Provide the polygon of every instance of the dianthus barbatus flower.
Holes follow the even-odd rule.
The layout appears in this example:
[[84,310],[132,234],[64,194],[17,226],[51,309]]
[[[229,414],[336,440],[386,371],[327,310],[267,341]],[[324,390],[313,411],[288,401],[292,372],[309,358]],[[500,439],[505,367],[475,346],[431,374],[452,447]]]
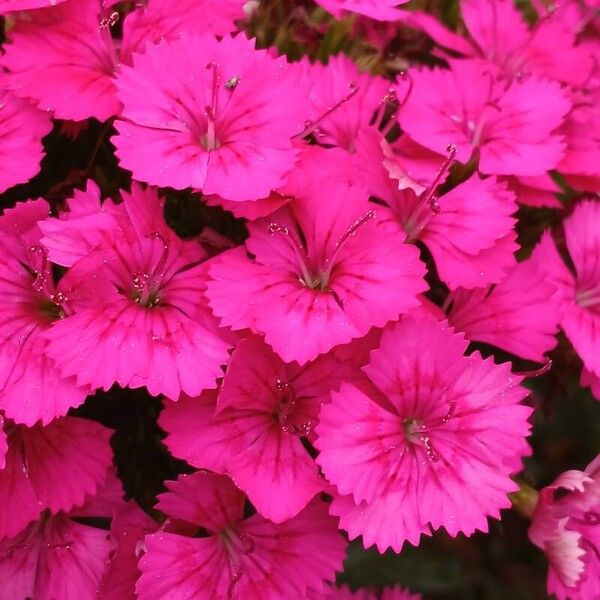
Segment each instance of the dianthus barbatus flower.
[[[69,512],[61,511],[56,514],[45,512],[18,535],[0,541],[0,577],[3,583],[0,589],[0,600],[12,600],[28,598],[62,600],[72,599],[83,600],[109,600],[104,596],[98,595],[100,582],[110,555],[111,545],[108,531],[76,521],[73,517],[80,517],[105,520],[110,519],[117,508],[125,504],[122,500],[122,490],[116,476],[110,472],[107,481],[102,487],[88,494],[83,505]],[[60,471],[53,482],[55,486],[58,479],[62,481],[69,472]]]
[[303,444],[303,438],[312,439],[321,405],[329,400],[329,391],[339,388],[340,381],[356,379],[354,365],[324,355],[302,367],[295,364],[285,364],[260,338],[252,336],[241,341],[232,354],[222,386],[216,401],[213,393],[197,399],[182,399],[179,403],[167,405],[158,422],[168,434],[165,443],[174,455],[197,467],[229,474],[239,488],[243,490],[261,515],[275,522],[281,522],[294,516],[325,486],[316,465]]
[[54,360],[47,355],[48,342],[44,335],[54,322],[63,318],[70,312],[68,292],[63,282],[55,284],[47,254],[40,242],[41,232],[36,224],[47,217],[49,208],[44,199],[19,203],[15,208],[5,211],[0,220],[0,408],[13,420],[30,426],[39,420],[45,425],[58,416],[65,415],[69,408],[81,405],[89,392],[89,387],[78,385],[74,377],[63,376]]
[[551,484],[541,491],[536,505],[529,533],[530,540],[545,552],[549,563],[547,583],[548,592],[554,595],[560,600],[596,600],[600,595],[600,465],[597,457],[584,471],[565,471]]
[[316,0],[316,2],[337,18],[341,18],[345,12],[353,12],[381,21],[394,21],[399,19],[401,13],[394,8],[396,7],[409,1],[410,0]]
[[216,386],[216,380],[228,358],[228,344],[219,336],[203,296],[205,284],[204,261],[206,254],[198,243],[182,241],[166,224],[163,215],[163,202],[153,189],[145,190],[135,183],[130,194],[123,192],[125,216],[116,231],[107,233],[104,240],[85,257],[76,262],[60,282],[67,287],[73,313],[55,324],[45,335],[49,341],[48,354],[55,359],[64,376],[75,376],[80,385],[109,389],[115,382],[122,386],[139,387],[145,385],[152,395],[163,394],[176,401],[182,391],[192,395]]
[[440,278],[452,289],[462,286],[469,288],[484,286],[501,280],[507,270],[515,264],[514,252],[518,249],[513,229],[516,220],[511,216],[517,209],[514,194],[493,177],[482,179],[476,174],[443,195],[437,196],[436,189],[444,172],[443,165],[437,177],[426,190],[418,194],[410,187],[397,191],[391,180],[384,200],[390,208],[394,219],[402,226],[409,242],[420,240],[428,247],[434,259]]
[[509,475],[520,469],[521,458],[530,451],[525,439],[530,427],[527,421],[532,409],[518,404],[528,393],[520,384],[521,377],[511,375],[509,364],[495,365],[491,359],[483,360],[477,353],[464,357],[468,341],[431,315],[414,313],[384,332],[379,348],[371,353],[370,363],[363,369],[375,386],[374,392],[366,392],[351,384],[342,384],[339,393],[333,392],[331,402],[322,407],[315,445],[320,452],[316,460],[341,495],[332,502],[331,513],[341,517],[340,526],[348,531],[351,539],[362,534],[365,546],[376,544],[381,553],[390,547],[398,552],[406,540],[417,545],[421,534],[443,526],[451,536],[487,529],[487,516],[499,517],[499,509],[511,506],[506,494],[518,488]]
[[40,163],[44,155],[42,139],[52,128],[50,117],[36,108],[27,100],[16,97],[13,93],[4,89],[0,89],[0,193],[17,184],[26,182],[40,171]]
[[385,108],[383,104],[391,83],[382,78],[365,72],[360,72],[356,64],[349,58],[343,55],[329,56],[326,66],[318,62],[313,64],[304,63],[303,65],[311,85],[309,99],[309,109],[305,131],[313,134],[317,142],[329,146],[336,146],[351,152],[355,151],[358,133],[362,129],[368,127],[376,112]]
[[235,201],[263,199],[274,189],[282,185],[285,176],[294,166],[297,154],[291,138],[302,130],[306,115],[306,91],[300,81],[301,71],[291,67],[284,58],[272,58],[266,50],[256,50],[253,41],[242,35],[217,40],[211,35],[185,34],[172,41],[146,47],[145,53],[134,57],[133,67],[122,67],[118,77],[119,97],[124,105],[122,118],[116,125],[119,135],[113,138],[122,167],[132,170],[136,178],[153,184],[181,189],[191,187]]
[[201,537],[190,537],[164,532],[146,536],[147,552],[139,562],[142,574],[135,588],[140,600],[167,600],[229,598],[243,600],[285,600],[305,597],[308,589],[323,594],[325,583],[334,580],[336,571],[341,570],[346,544],[337,530],[335,520],[329,516],[325,502],[315,500],[298,515],[287,522],[277,525],[256,514],[244,520],[244,496],[227,477],[203,472],[181,476],[177,481],[167,482],[168,492],[159,496],[158,508],[171,517],[188,522],[204,533]]
[[222,319],[222,324],[237,329],[249,328],[265,336],[265,340],[285,362],[305,363],[335,346],[365,335],[372,326],[382,326],[418,304],[417,294],[426,289],[423,264],[419,260],[416,248],[403,243],[404,236],[399,226],[379,220],[377,212],[367,201],[365,190],[348,182],[315,173],[313,180],[307,182],[303,195],[269,217],[249,224],[250,236],[245,245],[228,251],[211,260],[206,294],[214,314]]
[[561,138],[551,133],[561,125],[570,107],[569,100],[558,83],[533,76],[507,84],[498,77],[494,69],[484,70],[479,62],[470,60],[453,60],[449,70],[437,68],[411,71],[413,89],[399,116],[400,125],[419,144],[443,154],[450,143],[457,147],[457,160],[467,162],[477,150],[479,154],[479,170],[485,174],[541,175],[558,164],[564,149]]
[[91,117],[104,120],[120,112],[120,105],[116,98],[113,74],[117,64],[117,57],[108,27],[101,25],[101,0],[69,0],[57,6],[33,12],[25,19],[19,20],[7,35],[9,43],[3,46],[5,53],[0,62],[8,71],[6,78],[7,86],[20,96],[30,98],[38,102],[40,108],[53,112],[56,117],[78,121]]
[[47,510],[51,513],[70,510],[74,506],[83,504],[86,496],[94,493],[105,480],[112,460],[112,454],[109,444],[110,430],[92,421],[65,416],[44,427],[38,425],[28,428],[10,423],[4,423],[4,430],[7,437],[7,447],[3,467],[0,471],[0,503],[3,507],[0,513],[0,538],[13,536],[25,528],[28,523],[38,518],[43,511]]
[[546,280],[547,276],[543,269],[532,258],[512,267],[501,282],[486,289],[457,289],[451,295],[452,302],[448,320],[454,328],[465,333],[468,339],[491,344],[526,359],[540,362],[544,360],[544,354],[555,346],[556,340],[555,336],[561,316],[560,304],[555,298],[556,287]]
[[534,257],[545,273],[548,281],[557,287],[557,299],[561,302],[563,313],[560,323],[562,328],[582,360],[586,368],[596,376],[600,376],[600,259],[600,202],[591,200],[578,203],[572,214],[563,221],[567,248],[574,268],[574,273],[569,270],[560,256],[549,233],[545,233],[540,243],[534,250]]

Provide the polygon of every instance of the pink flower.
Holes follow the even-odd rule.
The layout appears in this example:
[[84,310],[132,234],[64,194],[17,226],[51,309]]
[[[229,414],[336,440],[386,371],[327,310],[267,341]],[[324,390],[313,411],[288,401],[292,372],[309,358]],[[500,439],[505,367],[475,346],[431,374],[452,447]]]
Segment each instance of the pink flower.
[[306,185],[302,195],[269,217],[249,224],[250,236],[245,245],[228,251],[211,260],[206,294],[214,314],[221,318],[221,323],[234,329],[248,328],[265,336],[265,340],[285,362],[305,363],[335,346],[365,335],[372,326],[381,327],[418,304],[416,295],[425,290],[424,271],[415,248],[403,243],[404,236],[397,225],[380,220],[376,210],[369,206],[362,188],[328,177],[324,161],[322,170]]
[[532,409],[518,404],[528,393],[520,384],[521,378],[510,373],[510,364],[496,365],[489,359],[483,360],[478,353],[464,357],[468,342],[430,314],[416,314],[406,318],[383,333],[379,349],[371,352],[371,362],[363,369],[375,387],[370,391],[343,383],[339,393],[333,392],[331,403],[322,407],[315,445],[320,452],[316,460],[340,495],[333,502],[330,512],[341,517],[340,525],[352,539],[362,534],[365,547],[375,544],[381,553],[390,547],[398,553],[406,540],[416,545],[421,535],[443,526],[451,536],[487,529],[487,516],[499,517],[499,509],[511,506],[506,494],[517,489],[510,475],[521,468],[521,458],[530,452],[525,439],[531,429],[527,421]]
[[0,0],[0,14],[4,14],[10,12],[20,11],[41,8],[53,6],[66,0]]
[[582,370],[580,380],[580,385],[583,387],[589,387],[592,394],[597,400],[600,400],[600,376],[593,373],[589,371],[584,367]]
[[0,503],[3,508],[0,514],[0,538],[11,537],[20,532],[32,521],[36,520],[45,511],[55,514],[61,511],[68,511],[84,502],[86,496],[95,494],[99,486],[105,481],[113,457],[109,444],[110,431],[95,422],[71,417],[63,417],[44,427],[37,425],[30,428],[5,423],[4,428],[7,444],[3,467],[0,471]]
[[594,67],[591,54],[585,46],[576,44],[576,31],[569,28],[561,16],[548,14],[543,17],[530,29],[523,15],[512,0],[461,0],[461,14],[472,40],[473,51],[468,54],[471,58],[479,57],[499,67],[510,77],[520,77],[531,74],[548,77],[576,86],[585,82]]
[[0,220],[0,407],[8,417],[18,422],[31,426],[39,420],[45,425],[58,416],[64,416],[70,408],[82,404],[90,390],[87,386],[78,385],[74,377],[62,375],[54,360],[48,356],[48,342],[44,335],[56,321],[65,317],[70,310],[65,286],[62,281],[55,285],[46,251],[40,244],[41,233],[37,225],[38,221],[47,217],[49,208],[44,199],[19,203],[15,209],[6,210]]
[[3,583],[0,592],[0,600],[11,600],[26,598],[96,600],[101,577],[105,569],[111,547],[108,531],[74,521],[71,517],[90,517],[96,519],[111,518],[116,507],[122,503],[122,493],[114,475],[110,475],[106,488],[110,488],[110,498],[103,487],[94,495],[88,496],[85,506],[68,514],[62,511],[57,514],[45,513],[20,534],[0,541],[0,577]]
[[589,200],[577,204],[572,214],[563,221],[567,248],[574,267],[574,274],[569,270],[560,257],[549,233],[546,233],[534,251],[534,256],[541,267],[545,270],[547,280],[557,288],[557,298],[561,303],[564,313],[561,318],[560,325],[583,361],[587,370],[600,377],[600,263],[598,259],[600,252],[600,202]]
[[44,155],[42,139],[52,128],[50,117],[37,109],[26,100],[15,97],[13,93],[3,89],[0,93],[0,193],[17,184],[26,182],[40,171],[40,163]]
[[555,195],[561,192],[561,189],[548,173],[544,175],[533,177],[522,176],[518,177],[509,177],[505,178],[508,188],[515,194],[517,201],[521,204],[533,207],[538,207],[561,208],[561,204]]
[[516,220],[511,216],[517,210],[514,195],[493,177],[481,179],[477,174],[441,196],[436,196],[436,188],[445,176],[445,168],[451,160],[447,159],[436,177],[427,189],[418,194],[410,187],[398,191],[390,179],[386,195],[382,198],[390,208],[393,218],[401,225],[409,242],[422,241],[428,248],[434,259],[440,278],[452,289],[462,286],[469,288],[486,286],[487,284],[500,281],[507,270],[515,264],[514,253],[517,249],[513,228]]
[[410,0],[316,0],[316,2],[337,18],[341,18],[345,12],[352,12],[372,18],[381,21],[394,21],[399,19],[401,13],[394,8],[409,1]]
[[277,526],[256,514],[244,520],[244,497],[227,477],[206,473],[181,476],[176,482],[167,482],[168,492],[159,496],[158,508],[173,518],[185,521],[204,531],[203,537],[190,537],[164,532],[146,536],[147,552],[140,561],[142,575],[135,587],[140,600],[180,600],[184,598],[237,598],[247,600],[280,600],[305,597],[308,589],[322,594],[325,582],[334,580],[336,570],[341,570],[346,544],[337,531],[335,520],[328,516],[326,504],[316,499],[296,517]]
[[560,600],[566,600],[576,598],[582,600],[595,600],[600,594],[600,539],[599,535],[600,515],[600,489],[598,473],[598,458],[587,467],[586,472],[570,471],[562,473],[551,485],[546,487],[540,492],[529,532],[530,540],[545,552],[549,562],[549,568],[547,584],[548,592],[554,595]]
[[120,112],[120,105],[115,96],[113,73],[118,62],[109,29],[101,24],[101,2],[97,0],[69,0],[55,7],[36,11],[30,14],[28,19],[19,20],[8,34],[9,43],[3,46],[5,53],[0,62],[9,72],[6,76],[7,84],[17,95],[35,100],[41,108],[54,113],[57,118],[79,121],[92,116],[102,121]]
[[317,141],[323,145],[339,147],[354,153],[359,130],[368,127],[376,111],[380,110],[390,86],[390,82],[360,71],[352,60],[342,55],[329,56],[326,66],[320,63],[309,64],[305,63],[306,74],[312,84],[309,97],[310,107],[306,131],[312,133]]
[[564,148],[559,137],[551,132],[561,125],[570,107],[570,103],[558,83],[533,76],[507,84],[496,76],[493,69],[485,70],[478,61],[451,61],[451,70],[435,68],[412,71],[413,90],[399,115],[400,124],[407,134],[420,144],[439,153],[444,153],[450,143],[457,147],[457,160],[467,163],[478,151],[480,172],[490,174],[504,174],[532,176],[541,175],[558,164]]
[[187,461],[194,466],[228,474],[245,493],[261,515],[277,523],[295,516],[325,486],[316,465],[304,446],[303,439],[312,439],[321,405],[329,400],[329,391],[338,389],[342,380],[352,381],[356,377],[353,365],[328,356],[322,356],[302,367],[294,363],[286,365],[259,337],[248,337],[238,344],[227,366],[227,371],[216,401],[212,392],[197,399],[184,399],[165,408],[159,420],[161,427],[168,433],[165,443],[174,455]]
[[164,39],[173,39],[182,32],[207,32],[217,36],[222,36],[236,31],[235,21],[244,19],[243,7],[246,0],[179,0],[175,2],[166,2],[162,0],[148,0],[147,4],[139,7],[125,18],[123,26],[123,39],[120,50],[121,60],[130,65],[132,52],[144,52],[146,43],[154,43]]
[[173,41],[147,47],[145,53],[135,57],[133,67],[122,67],[118,78],[119,96],[124,105],[123,119],[116,124],[119,134],[113,140],[122,166],[132,171],[135,177],[153,184],[181,189],[191,187],[235,201],[254,200],[268,196],[272,190],[282,185],[285,176],[295,164],[297,153],[290,138],[301,131],[305,118],[305,91],[300,81],[300,71],[289,66],[284,58],[273,59],[265,50],[255,50],[254,42],[241,35],[234,38],[226,37],[219,41],[208,35],[182,35]]
[[145,385],[152,395],[163,394],[176,401],[182,391],[192,395],[216,386],[216,379],[222,374],[221,365],[226,363],[228,345],[219,334],[204,299],[205,277],[205,253],[197,243],[183,241],[168,228],[163,217],[163,202],[153,189],[145,190],[134,184],[131,194],[123,193],[125,214],[117,231],[107,234],[104,241],[85,257],[74,264],[61,281],[71,302],[72,313],[54,324],[45,334],[48,343],[48,354],[56,361],[65,377],[75,376],[79,385],[108,390],[115,382],[122,386],[139,387]]
[[513,267],[501,282],[486,289],[467,290],[460,288],[451,294],[452,303],[448,319],[454,328],[465,333],[468,339],[491,344],[526,359],[541,362],[545,360],[544,354],[555,345],[561,313],[559,303],[554,300],[555,286],[546,281],[546,274],[541,266],[532,258]]

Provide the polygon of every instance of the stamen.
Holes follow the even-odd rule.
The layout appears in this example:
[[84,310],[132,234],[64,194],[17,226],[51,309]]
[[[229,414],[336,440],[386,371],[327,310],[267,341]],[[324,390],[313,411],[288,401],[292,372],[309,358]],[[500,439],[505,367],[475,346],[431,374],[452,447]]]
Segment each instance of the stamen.
[[579,306],[583,308],[587,308],[594,307],[600,305],[600,285],[589,289],[584,289],[576,291],[576,301]]
[[537,377],[541,376],[549,372],[553,364],[551,359],[548,359],[548,361],[538,369],[534,370],[520,372],[518,375],[524,378],[528,378]]
[[370,210],[364,215],[357,219],[344,233],[340,238],[336,241],[335,246],[336,249],[340,248],[348,239],[356,234],[357,230],[363,226],[367,222],[375,218],[376,216],[376,210]]
[[209,151],[217,149],[220,145],[216,137],[215,125],[218,108],[218,65],[212,62],[207,64],[206,68],[210,70],[212,69],[212,79],[211,102],[209,106],[205,106],[204,110],[207,120],[207,131],[204,140],[204,148]]
[[290,231],[288,227],[279,224],[275,222],[271,222],[268,226],[267,230],[270,235],[279,234],[283,235],[292,249],[299,263],[301,274],[300,283],[314,289],[316,282],[312,275],[308,264],[307,263],[308,258],[304,247],[301,241]]
[[350,92],[328,109],[315,121],[306,121],[304,128],[301,132],[295,135],[292,139],[306,137],[315,131],[323,121],[347,102],[356,95],[359,89],[359,85],[357,81],[353,81],[349,84]]
[[98,27],[100,29],[107,29],[115,25],[118,21],[120,16],[117,11],[114,11],[109,15],[100,19]]

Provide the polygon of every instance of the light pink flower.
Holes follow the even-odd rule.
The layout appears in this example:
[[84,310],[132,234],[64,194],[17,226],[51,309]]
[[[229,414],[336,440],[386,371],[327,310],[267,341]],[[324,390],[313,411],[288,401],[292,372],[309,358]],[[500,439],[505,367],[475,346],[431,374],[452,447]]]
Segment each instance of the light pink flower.
[[196,399],[184,399],[165,408],[158,422],[168,434],[165,443],[174,455],[197,467],[229,474],[240,489],[244,491],[261,515],[277,523],[295,516],[325,486],[316,465],[303,444],[303,438],[312,439],[321,405],[329,400],[329,391],[338,389],[342,380],[352,381],[356,378],[354,365],[328,356],[322,356],[302,367],[294,363],[286,365],[260,338],[254,336],[242,340],[232,354],[222,386],[216,401],[212,393]]
[[557,299],[561,302],[563,313],[560,325],[584,363],[585,367],[595,375],[600,376],[600,260],[600,202],[593,200],[578,203],[572,214],[563,221],[567,248],[575,271],[573,274],[563,262],[549,233],[544,234],[542,240],[534,251],[534,256],[541,268],[545,271],[547,280],[557,287]]
[[534,176],[542,174],[558,165],[564,149],[560,137],[551,133],[561,125],[570,107],[569,101],[558,83],[533,76],[507,84],[498,78],[493,68],[485,71],[479,62],[470,60],[455,61],[449,70],[437,68],[412,71],[413,90],[399,116],[400,124],[407,134],[420,144],[439,153],[444,153],[449,144],[456,146],[458,160],[466,163],[477,151],[479,155],[479,168],[482,173]]
[[549,593],[554,595],[560,600],[574,599],[583,600],[594,600],[600,596],[600,483],[598,471],[598,458],[586,468],[585,472],[577,471],[568,471],[561,474],[555,481],[540,492],[529,532],[530,540],[545,552],[549,562],[547,585]]
[[28,101],[17,97],[10,91],[2,90],[0,94],[0,193],[17,184],[26,182],[40,171],[40,163],[44,155],[42,139],[52,128],[50,117],[37,109]]
[[487,531],[487,516],[498,518],[500,509],[510,506],[507,494],[517,488],[509,476],[521,468],[521,458],[530,452],[526,440],[530,427],[527,421],[532,409],[518,404],[528,393],[520,384],[521,378],[510,373],[510,364],[495,365],[491,359],[484,360],[476,353],[464,357],[468,341],[431,315],[418,313],[407,317],[383,333],[379,349],[371,352],[371,360],[364,370],[375,386],[371,392],[346,383],[321,410],[315,445],[320,452],[316,460],[341,495],[333,500],[331,512],[341,517],[340,525],[352,539],[362,534],[365,547],[375,544],[381,553],[390,547],[398,553],[406,540],[417,545],[421,535],[443,526],[452,537],[461,532],[469,535],[478,530]]
[[409,1],[410,0],[316,0],[316,2],[337,18],[341,18],[346,12],[351,12],[366,16],[381,21],[394,21],[399,19],[401,13],[394,8]]
[[544,354],[555,346],[561,313],[560,304],[553,298],[557,288],[546,280],[546,273],[532,258],[514,266],[501,282],[486,289],[467,290],[460,288],[451,294],[452,302],[448,319],[454,328],[465,333],[468,339],[490,344],[529,360],[540,362],[545,360]]
[[9,71],[6,77],[6,83],[17,95],[35,100],[42,109],[52,112],[58,118],[79,121],[92,116],[102,121],[120,112],[120,105],[115,96],[113,73],[118,61],[108,27],[101,26],[101,2],[97,0],[68,0],[55,7],[32,12],[27,19],[18,20],[8,34],[8,44],[4,45],[5,53],[0,62]]
[[0,538],[13,536],[23,530],[27,524],[36,519],[46,510],[53,514],[68,510],[83,503],[87,495],[95,494],[99,486],[105,481],[112,458],[112,454],[109,444],[110,430],[92,421],[65,416],[44,427],[38,425],[28,428],[5,422],[4,429],[8,444],[4,466],[0,471],[0,503],[3,508],[0,514]]
[[85,505],[69,514],[62,511],[57,514],[43,513],[40,518],[16,536],[0,541],[0,575],[3,583],[0,592],[0,600],[11,600],[26,598],[96,600],[101,577],[105,570],[111,548],[108,532],[73,520],[71,516],[98,519],[112,518],[115,508],[122,504],[122,491],[116,477],[111,473],[105,486],[87,497]]
[[145,54],[135,56],[133,67],[122,67],[118,78],[119,96],[124,105],[123,119],[116,124],[119,134],[113,140],[122,166],[131,170],[136,178],[153,184],[181,189],[191,187],[235,201],[254,200],[268,196],[270,192],[283,184],[285,176],[295,164],[297,152],[290,139],[301,131],[306,117],[305,99],[306,91],[300,81],[300,71],[289,66],[284,58],[273,58],[264,50],[255,50],[253,41],[242,35],[224,38],[220,41],[209,35],[183,35],[174,40],[147,47]]
[[406,234],[407,242],[422,241],[430,250],[440,277],[452,289],[462,286],[469,288],[484,286],[501,280],[508,269],[515,264],[514,253],[518,248],[513,230],[515,219],[511,216],[517,210],[514,195],[494,177],[482,179],[476,174],[443,195],[437,196],[436,189],[445,174],[443,165],[438,175],[428,188],[419,194],[409,187],[400,191],[389,185],[387,194],[383,199],[390,208],[394,219],[401,225]]
[[146,536],[147,552],[140,561],[142,575],[135,587],[140,600],[180,600],[184,598],[231,598],[247,600],[282,600],[305,597],[307,590],[323,593],[325,582],[334,580],[336,570],[341,570],[346,544],[337,531],[335,520],[328,516],[326,504],[316,499],[298,515],[287,522],[277,525],[257,515],[244,519],[244,497],[227,477],[206,473],[181,476],[176,482],[167,482],[168,492],[159,496],[158,508],[173,518],[183,520],[206,532],[202,537],[190,537],[164,532]]
[[74,377],[63,376],[55,362],[47,353],[48,343],[44,335],[55,321],[64,318],[69,311],[66,289],[62,282],[55,284],[45,250],[40,244],[41,233],[36,223],[48,216],[49,205],[43,200],[21,202],[13,209],[6,210],[0,220],[0,408],[13,420],[30,426],[39,420],[45,425],[58,416],[64,416],[69,408],[81,405],[89,392],[89,387],[78,385]]
[[416,295],[425,290],[424,271],[415,248],[403,243],[403,235],[399,226],[381,221],[375,209],[368,205],[365,190],[342,180],[336,181],[326,175],[325,162],[322,171],[306,184],[303,195],[269,217],[249,224],[250,236],[244,247],[235,248],[211,260],[206,294],[214,314],[222,319],[222,324],[237,329],[249,328],[265,336],[265,340],[285,362],[296,361],[303,364],[337,345],[365,335],[372,326],[381,327],[418,304]]
[[107,390],[114,384],[133,387],[146,386],[152,395],[163,394],[176,401],[182,391],[192,395],[216,386],[216,379],[222,374],[221,365],[226,363],[228,344],[218,333],[203,296],[205,285],[205,253],[196,242],[180,240],[166,224],[163,215],[164,200],[160,199],[154,189],[145,190],[134,184],[131,194],[123,193],[126,216],[117,232],[107,235],[105,240],[87,256],[75,263],[60,282],[66,287],[73,313],[53,325],[44,335],[49,340],[48,355],[55,359],[65,377],[75,376],[79,384]]

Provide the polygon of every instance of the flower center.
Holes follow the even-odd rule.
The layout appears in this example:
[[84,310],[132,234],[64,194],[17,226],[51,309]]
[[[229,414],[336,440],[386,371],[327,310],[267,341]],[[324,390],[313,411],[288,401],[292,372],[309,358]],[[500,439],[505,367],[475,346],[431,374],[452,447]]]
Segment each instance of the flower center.
[[276,410],[276,417],[283,432],[299,437],[307,437],[311,432],[314,425],[312,421],[308,419],[304,421],[298,420],[298,404],[296,395],[290,383],[279,379],[276,382],[276,389],[281,393],[281,398],[278,406]]

